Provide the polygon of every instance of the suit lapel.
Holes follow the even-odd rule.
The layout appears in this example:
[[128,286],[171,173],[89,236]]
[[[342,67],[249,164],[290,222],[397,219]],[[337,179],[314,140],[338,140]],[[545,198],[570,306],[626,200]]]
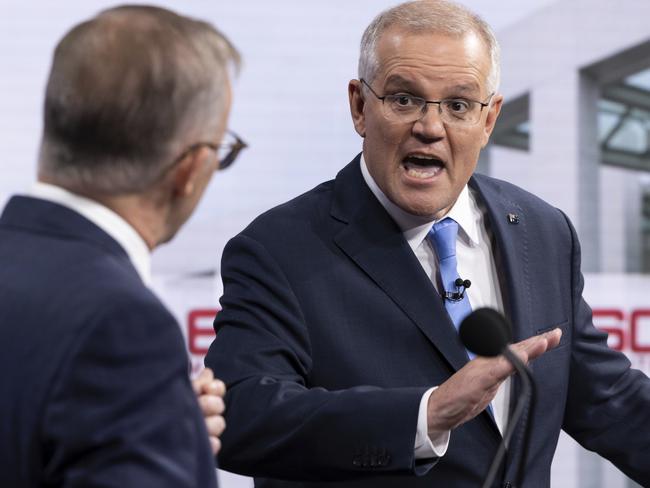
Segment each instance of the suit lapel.
[[528,236],[526,215],[521,207],[502,193],[500,188],[492,181],[480,176],[470,179],[470,186],[478,191],[481,200],[487,211],[487,220],[486,225],[492,238],[492,244],[498,276],[503,297],[505,314],[511,322],[513,327],[513,342],[517,342],[532,335],[532,325],[530,321],[530,302],[531,298],[530,279],[528,270],[529,250]]
[[411,320],[433,344],[447,360],[452,371],[460,369],[468,360],[463,346],[438,294],[403,236],[401,231],[372,193],[363,180],[359,166],[359,159],[357,158],[340,172],[336,179],[332,216],[346,224],[334,239],[339,248],[369,276]]
[[[477,175],[470,180],[470,186],[477,190],[487,211],[487,225],[492,237],[492,245],[504,303],[504,311],[512,324],[513,332],[513,342],[518,342],[535,334],[531,311],[532,294],[528,263],[529,259],[528,222],[526,214],[521,207],[504,193],[498,183],[493,180]],[[529,410],[526,408],[513,434],[506,459],[509,471],[514,469],[518,461],[517,454],[521,452],[520,445],[523,439],[524,427],[528,421]],[[514,378],[509,410],[512,412],[521,392],[521,382],[516,375]]]

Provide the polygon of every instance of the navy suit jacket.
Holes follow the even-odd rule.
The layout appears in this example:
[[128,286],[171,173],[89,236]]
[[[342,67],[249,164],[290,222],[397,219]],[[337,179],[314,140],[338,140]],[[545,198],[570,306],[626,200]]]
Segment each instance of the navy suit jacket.
[[[217,335],[205,361],[228,385],[226,418],[228,424],[219,461],[224,469],[256,476],[256,487],[305,487],[318,480],[332,480],[339,487],[480,487],[500,441],[499,431],[487,412],[453,430],[447,453],[441,458],[421,462],[414,460],[414,441],[420,397],[430,386],[441,384],[468,361],[465,352],[441,300],[401,232],[364,183],[357,158],[332,180],[266,213],[228,243],[221,262],[225,290],[215,324]],[[561,212],[513,185],[476,174],[470,182],[486,206],[506,312],[513,323],[516,342],[557,326],[563,330],[561,344],[531,364],[540,390],[534,422],[527,466],[526,487],[549,487],[551,463],[561,428],[586,447],[602,454],[639,482],[650,485],[650,381],[621,354],[607,348],[606,335],[593,328],[590,309],[583,300],[579,244],[571,224]],[[496,486],[504,486],[514,478],[523,432],[520,427],[515,433]],[[518,214],[519,224],[509,224],[508,213]]]
[[42,487],[170,487],[216,487],[216,477],[205,426],[188,378],[188,361],[178,324],[157,298],[144,286],[123,249],[101,229],[77,213],[57,204],[25,196],[11,198],[0,219],[0,450],[0,486],[15,488]]

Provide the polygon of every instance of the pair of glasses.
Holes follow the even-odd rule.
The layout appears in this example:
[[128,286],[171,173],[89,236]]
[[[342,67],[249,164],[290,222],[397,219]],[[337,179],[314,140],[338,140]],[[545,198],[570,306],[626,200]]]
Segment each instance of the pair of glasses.
[[359,80],[365,85],[376,98],[382,102],[382,109],[384,117],[390,121],[400,123],[412,123],[421,119],[427,112],[429,104],[438,105],[438,111],[442,121],[446,124],[460,126],[472,126],[479,122],[483,108],[488,106],[494,93],[489,96],[486,102],[463,98],[455,98],[436,100],[429,100],[406,93],[399,93],[379,96],[363,78]]
[[217,154],[219,164],[217,170],[223,170],[231,166],[238,156],[240,152],[248,146],[237,134],[232,131],[227,131],[222,142],[218,143],[208,142],[198,142],[191,145],[184,150],[176,159],[174,164],[180,161],[192,152],[202,147],[207,147],[212,150]]

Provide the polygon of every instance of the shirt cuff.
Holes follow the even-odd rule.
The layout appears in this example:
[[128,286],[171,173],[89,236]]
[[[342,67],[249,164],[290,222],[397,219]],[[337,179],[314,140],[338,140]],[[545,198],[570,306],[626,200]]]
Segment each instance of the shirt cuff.
[[450,438],[450,431],[445,431],[434,437],[428,436],[427,410],[429,397],[437,387],[433,387],[426,391],[422,397],[419,408],[417,427],[414,449],[415,459],[424,459],[444,456],[447,450]]

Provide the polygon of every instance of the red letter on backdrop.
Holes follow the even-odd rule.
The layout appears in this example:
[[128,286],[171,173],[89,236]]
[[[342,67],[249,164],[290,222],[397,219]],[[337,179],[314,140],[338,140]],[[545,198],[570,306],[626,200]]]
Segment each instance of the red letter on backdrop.
[[[639,333],[639,329],[642,324],[639,323],[641,318],[645,318],[645,326],[650,328],[650,309],[640,309],[634,311],[631,316],[630,325],[631,323],[631,349],[635,352],[650,352],[650,341],[643,344],[638,344]],[[646,337],[650,336],[650,333],[646,333]]]
[[197,310],[191,310],[188,315],[188,348],[190,353],[194,355],[203,355],[207,354],[210,343],[215,336],[214,330],[212,326],[212,323],[219,310],[215,309],[199,309]]
[[[625,347],[625,336],[623,326],[624,315],[622,311],[617,309],[595,309],[593,312],[593,320],[594,324],[598,329],[608,333],[608,343],[611,348],[618,351],[622,351]],[[612,343],[610,339],[614,336],[618,337],[617,343]]]

